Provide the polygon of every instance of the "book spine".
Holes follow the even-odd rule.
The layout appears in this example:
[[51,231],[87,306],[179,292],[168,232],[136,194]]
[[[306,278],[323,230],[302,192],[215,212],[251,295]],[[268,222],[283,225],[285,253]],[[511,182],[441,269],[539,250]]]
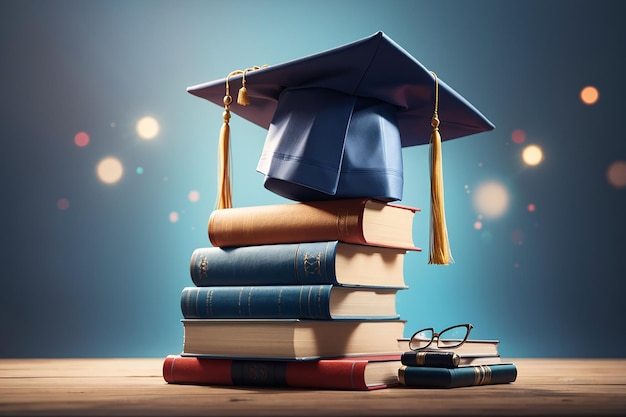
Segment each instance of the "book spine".
[[306,285],[302,286],[254,286],[188,287],[184,288],[181,295],[181,308],[184,318],[193,319],[331,319],[330,304],[330,296],[333,285]]
[[457,368],[460,362],[460,356],[453,352],[440,352],[418,351],[407,351],[402,354],[401,359],[402,365],[413,366],[440,367],[447,368]]
[[222,247],[257,245],[279,243],[309,242],[338,240],[350,243],[366,244],[363,234],[362,221],[366,200],[360,199],[350,199],[348,200],[332,200],[308,203],[296,203],[234,208],[228,209],[216,210],[211,213],[208,224],[208,231],[209,239],[213,246]]
[[464,367],[451,369],[445,368],[430,367],[408,366],[404,365],[399,368],[398,375],[400,383],[406,386],[412,387],[451,388],[482,385],[502,384],[507,383],[514,382],[517,376],[517,370],[514,364],[499,364],[497,365],[483,365]]
[[190,274],[193,282],[197,287],[227,285],[294,285],[317,284],[336,284],[335,258],[338,241],[327,242],[317,242],[282,244],[234,247],[228,248],[212,247],[208,248],[199,248],[193,251],[190,263]]
[[365,381],[366,360],[345,361],[325,360],[297,362],[287,361],[264,361],[200,358],[175,355],[168,355],[165,359],[163,365],[163,377],[166,382],[172,384],[192,384],[215,385],[283,387],[329,389],[346,390],[367,390],[384,388],[390,385],[368,386]]
[[365,380],[365,370],[367,365],[366,361],[343,362],[321,361],[311,361],[307,362],[303,362],[297,366],[287,367],[287,382],[289,386],[298,387],[317,388],[329,388],[343,390],[367,390],[375,387],[368,387]]
[[168,383],[177,384],[201,384],[224,385],[233,385],[231,374],[232,359],[202,359],[191,357],[183,357],[176,355],[168,355],[164,360],[162,372],[164,380]]

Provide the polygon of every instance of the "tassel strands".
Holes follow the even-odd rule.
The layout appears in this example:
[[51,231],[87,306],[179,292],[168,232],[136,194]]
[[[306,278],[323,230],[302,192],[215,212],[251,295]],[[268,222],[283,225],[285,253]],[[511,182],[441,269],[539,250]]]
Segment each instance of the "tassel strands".
[[251,70],[252,69],[247,69],[243,72],[242,79],[242,86],[239,91],[238,93],[237,104],[241,105],[242,106],[248,106],[250,103],[249,96],[248,98],[246,83],[247,85],[246,76],[247,72]]
[[438,87],[438,79],[436,73],[432,72],[435,80],[435,104],[433,116],[431,122],[433,129],[430,139],[430,162],[431,196],[430,242],[429,264],[447,265],[453,262],[448,237],[445,217],[442,161],[441,138],[439,127],[440,121],[438,117],[439,92]]
[[247,93],[246,82],[246,74],[250,71],[252,71],[267,67],[267,65],[250,67],[244,71],[240,70],[235,70],[228,74],[225,84],[225,95],[223,99],[224,107],[223,120],[223,124],[220,131],[218,147],[218,187],[216,209],[232,208],[232,192],[231,175],[230,152],[230,106],[233,100],[230,91],[230,77],[237,75],[242,75],[242,86],[238,92],[237,103],[242,106],[246,106],[250,104],[250,100]]
[[223,100],[224,105],[223,120],[223,124],[220,131],[218,146],[218,191],[216,207],[218,209],[232,208],[232,194],[230,156],[230,127],[229,122],[231,117],[230,112],[230,106],[232,103],[232,97],[230,93],[230,85],[229,81],[231,76],[242,73],[242,71],[238,70],[230,73],[226,78],[225,93]]

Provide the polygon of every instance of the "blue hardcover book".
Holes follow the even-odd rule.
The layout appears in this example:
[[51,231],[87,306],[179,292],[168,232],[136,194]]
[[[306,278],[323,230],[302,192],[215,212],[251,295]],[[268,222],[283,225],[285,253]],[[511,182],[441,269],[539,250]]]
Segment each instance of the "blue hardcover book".
[[189,287],[184,288],[180,298],[182,314],[185,319],[309,319],[313,320],[352,319],[399,319],[396,309],[396,294],[399,288],[377,288],[347,287],[328,285],[292,285],[290,286],[235,286]]
[[405,286],[403,266],[405,250],[401,249],[350,244],[336,241],[314,242],[233,247],[226,248],[216,247],[198,248],[193,252],[190,263],[190,272],[193,283],[199,287],[207,286],[288,285],[334,284],[340,285],[357,286],[401,287]]
[[517,375],[517,367],[512,363],[500,363],[502,364],[472,366],[455,368],[410,366],[404,365],[399,368],[398,372],[398,376],[400,383],[408,387],[433,388],[451,388],[484,385],[501,384],[515,382]]

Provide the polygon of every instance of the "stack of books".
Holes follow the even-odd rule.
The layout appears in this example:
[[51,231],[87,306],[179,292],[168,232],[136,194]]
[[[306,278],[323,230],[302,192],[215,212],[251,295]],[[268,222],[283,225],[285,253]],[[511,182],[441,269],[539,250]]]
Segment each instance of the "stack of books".
[[413,351],[409,347],[409,339],[399,339],[399,345],[403,352],[401,359],[401,366],[398,370],[398,377],[400,384],[407,387],[424,388],[452,388],[483,385],[503,384],[514,382],[517,376],[517,369],[514,363],[502,361],[498,348],[499,340],[467,340],[460,346],[453,349],[439,348]]
[[413,243],[413,219],[418,209],[369,199],[345,199],[300,203],[302,202],[215,210],[209,218],[208,233],[212,247],[198,248],[192,253],[190,271],[194,286],[184,288],[180,296],[184,333],[183,351],[179,354],[167,356],[163,364],[163,377],[168,383],[300,387],[359,390],[368,390],[397,385],[402,353],[399,341],[403,336],[405,324],[396,311],[396,293],[407,288],[404,278],[404,258],[407,252],[420,250]]

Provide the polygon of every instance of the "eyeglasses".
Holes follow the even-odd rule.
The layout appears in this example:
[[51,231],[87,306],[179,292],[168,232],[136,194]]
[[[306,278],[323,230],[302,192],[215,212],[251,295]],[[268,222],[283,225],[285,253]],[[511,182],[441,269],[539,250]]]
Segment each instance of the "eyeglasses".
[[445,329],[438,333],[434,331],[434,328],[425,328],[414,333],[411,337],[409,343],[409,348],[414,351],[425,349],[430,347],[435,341],[437,349],[452,349],[457,348],[465,343],[473,326],[470,324],[459,324]]

